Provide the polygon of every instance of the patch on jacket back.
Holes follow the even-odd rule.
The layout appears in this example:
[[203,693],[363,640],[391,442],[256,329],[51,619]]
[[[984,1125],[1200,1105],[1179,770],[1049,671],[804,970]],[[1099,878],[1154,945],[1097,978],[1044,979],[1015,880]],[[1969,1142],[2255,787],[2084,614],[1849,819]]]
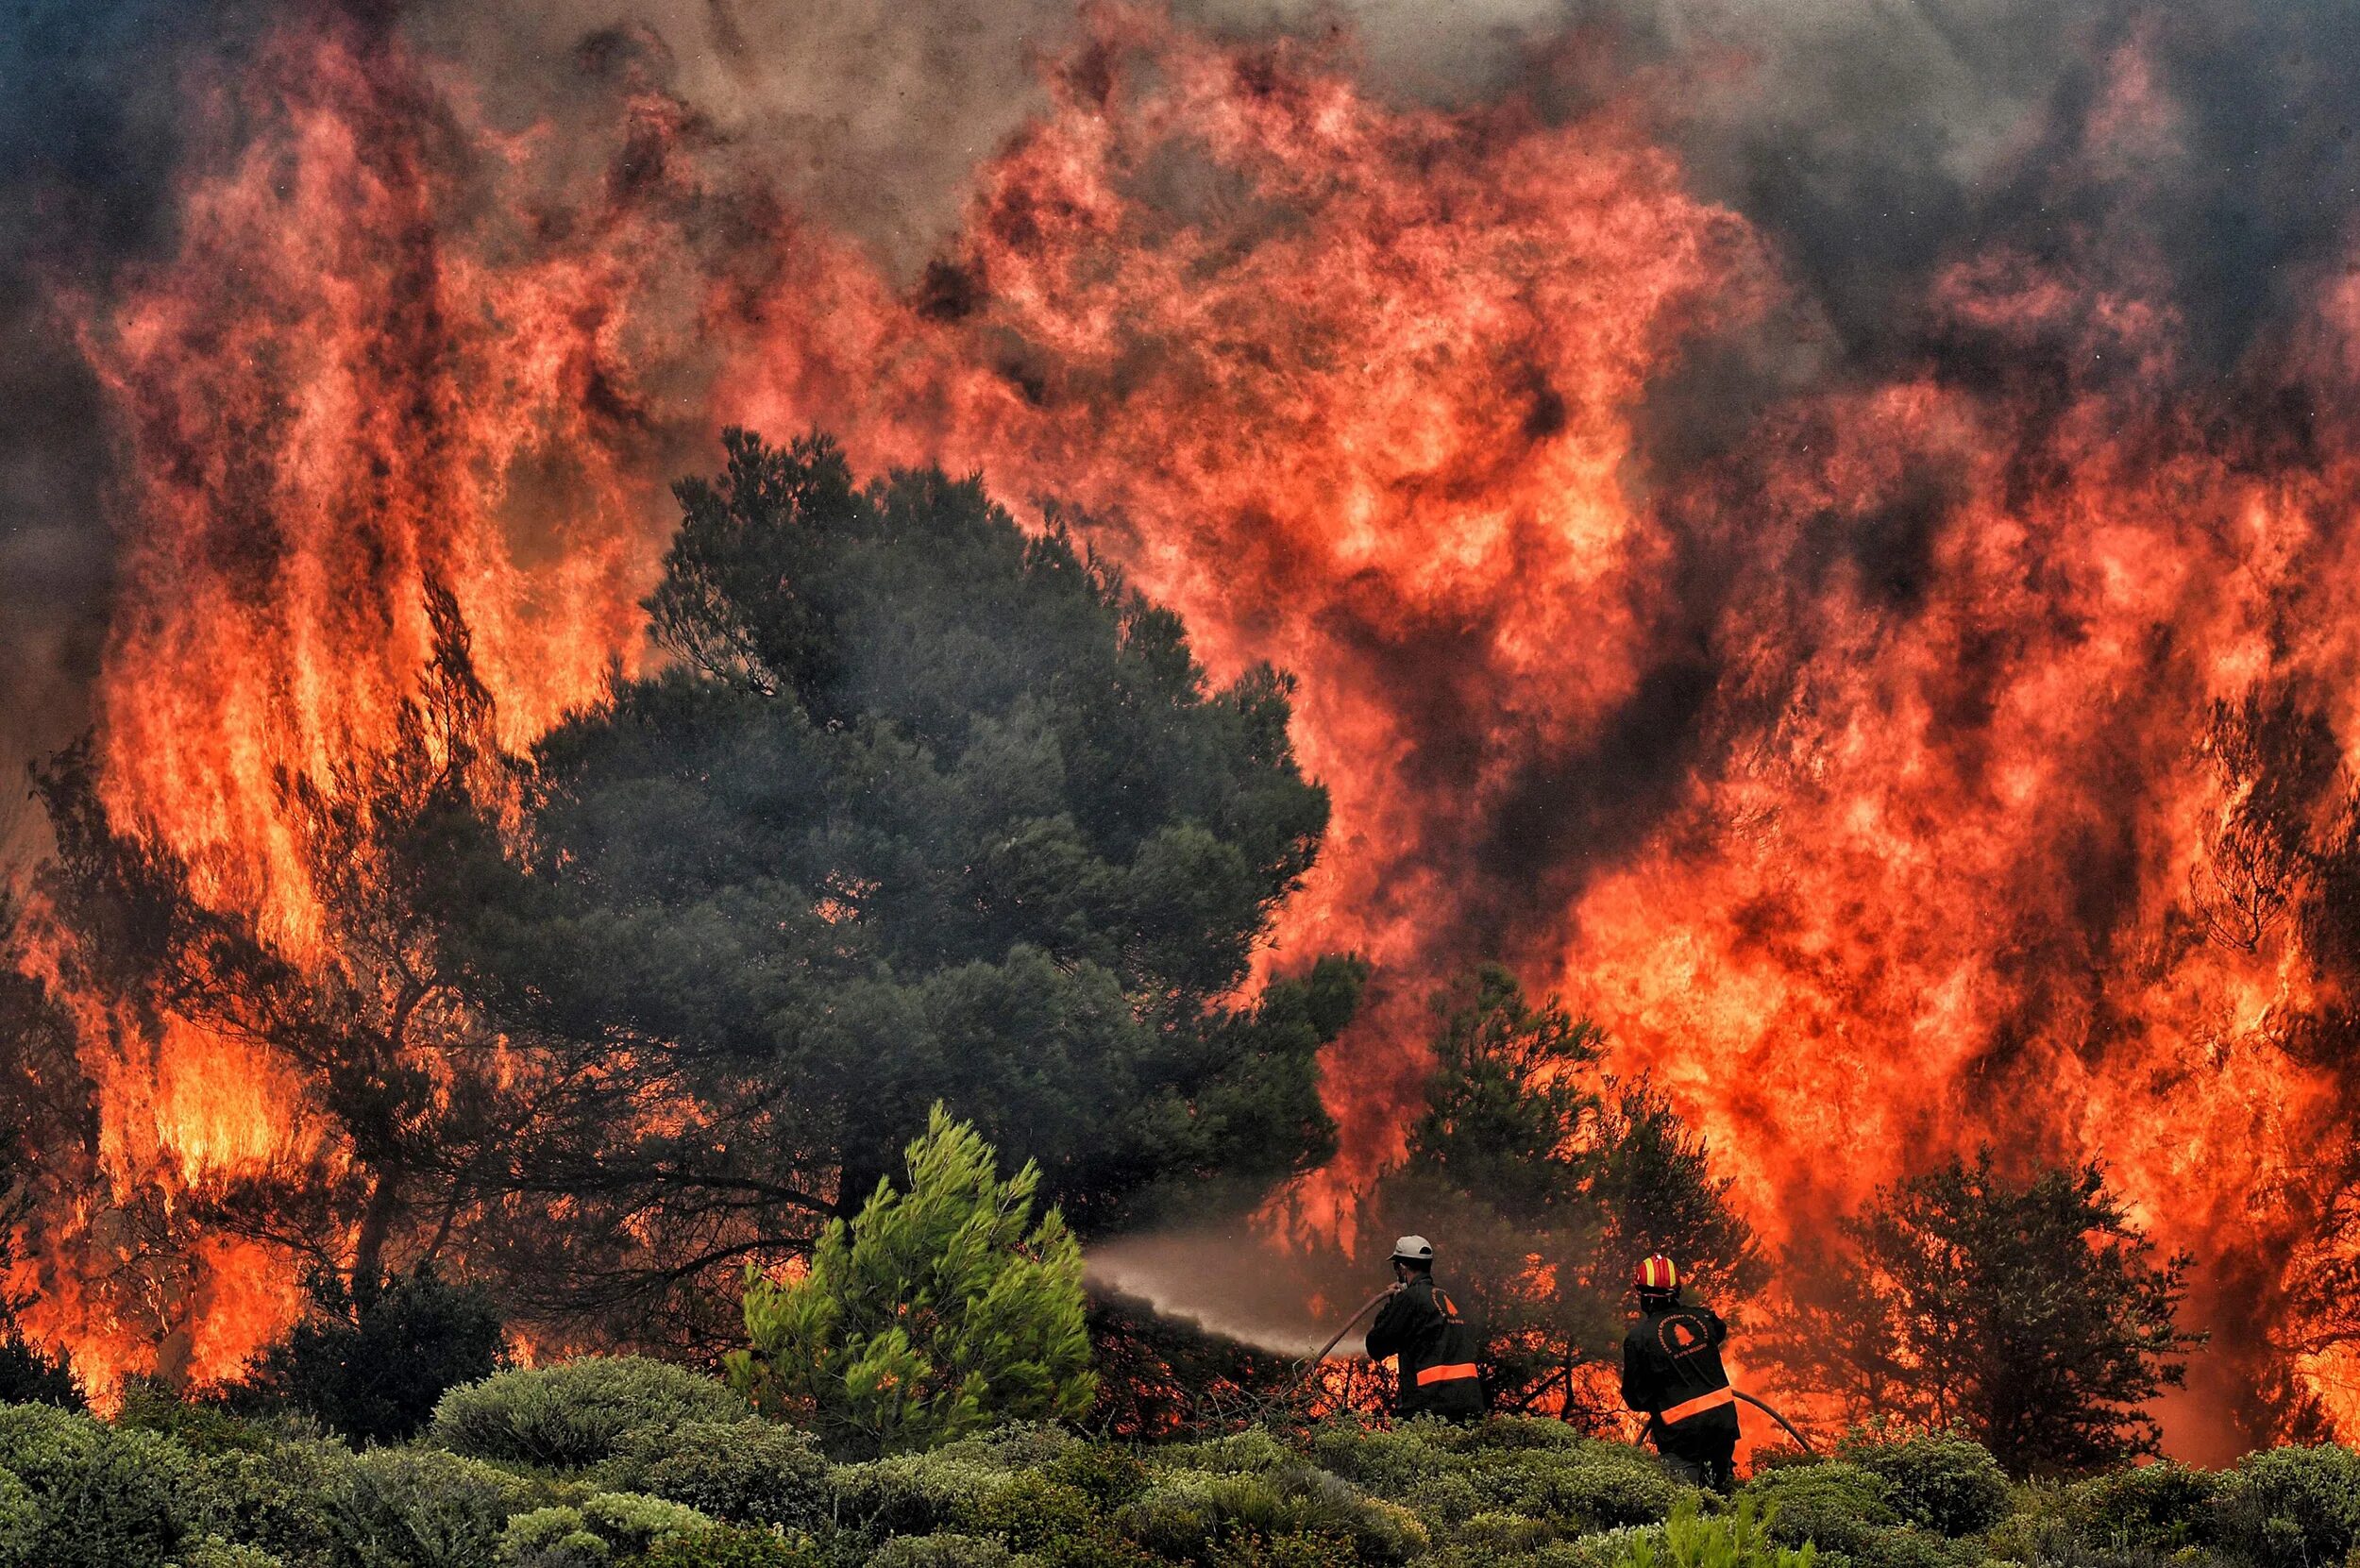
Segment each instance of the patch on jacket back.
[[1710,1339],[1701,1321],[1687,1313],[1677,1313],[1665,1317],[1659,1325],[1659,1341],[1667,1356],[1677,1360],[1696,1354],[1710,1347]]

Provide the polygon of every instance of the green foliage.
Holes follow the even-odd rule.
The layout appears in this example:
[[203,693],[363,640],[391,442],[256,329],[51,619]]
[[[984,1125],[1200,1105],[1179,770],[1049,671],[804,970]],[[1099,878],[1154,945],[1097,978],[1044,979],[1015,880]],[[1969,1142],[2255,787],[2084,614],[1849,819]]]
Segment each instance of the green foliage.
[[1894,1486],[1883,1477],[1856,1464],[1839,1460],[1817,1464],[1787,1467],[1755,1477],[1741,1490],[1740,1498],[1756,1502],[1773,1538],[1793,1547],[1814,1543],[1820,1549],[1856,1558],[1873,1549],[1873,1536],[1901,1523],[1893,1504]]
[[340,1444],[308,1438],[270,1442],[256,1449],[231,1448],[199,1458],[193,1497],[194,1527],[222,1540],[254,1545],[271,1551],[292,1568],[326,1568],[347,1535],[357,1462],[351,1451]]
[[113,1427],[48,1405],[0,1407],[0,1467],[19,1483],[0,1497],[0,1537],[20,1545],[24,1568],[151,1568],[172,1558],[183,1543],[196,1462],[181,1446],[159,1432]]
[[1781,1327],[1775,1353],[1806,1378],[1838,1391],[1858,1414],[1888,1412],[1918,1426],[1957,1430],[1981,1443],[2014,1475],[2072,1474],[2155,1452],[2160,1430],[2144,1407],[2158,1391],[2183,1382],[2185,1352],[2202,1340],[2175,1327],[2189,1257],[2161,1258],[2096,1165],[2044,1171],[2018,1184],[2000,1176],[1987,1149],[1972,1162],[1957,1160],[1880,1192],[1868,1210],[1842,1227],[1846,1247],[1835,1256],[1797,1253],[1788,1270],[1803,1286],[1795,1317]]
[[908,1191],[883,1181],[854,1222],[831,1224],[803,1275],[781,1287],[749,1270],[742,1312],[752,1347],[729,1357],[730,1379],[758,1408],[810,1423],[835,1452],[864,1457],[937,1446],[1003,1421],[1080,1416],[1088,1409],[1096,1386],[1088,1363],[1079,1249],[1055,1210],[1030,1225],[1038,1170],[1030,1164],[1003,1183],[990,1146],[936,1104],[926,1133],[907,1147]]
[[658,1545],[694,1540],[713,1532],[716,1523],[697,1510],[660,1499],[629,1493],[598,1492],[571,1506],[550,1506],[516,1515],[508,1521],[497,1549],[500,1568],[604,1568],[607,1563],[635,1561]]
[[341,1500],[337,1524],[340,1548],[357,1568],[493,1568],[509,1518],[536,1507],[546,1499],[540,1486],[487,1463],[433,1448],[377,1449],[356,1458],[349,1492]]
[[314,1281],[314,1313],[268,1353],[244,1390],[247,1397],[281,1403],[306,1413],[358,1443],[400,1442],[415,1435],[430,1420],[446,1390],[490,1376],[501,1363],[502,1324],[489,1299],[479,1288],[445,1282],[430,1268],[353,1288],[329,1275]]
[[952,1533],[900,1538],[886,1543],[868,1561],[868,1568],[1008,1568],[1012,1557],[1007,1545],[990,1538]]
[[824,1561],[806,1542],[760,1529],[725,1526],[692,1536],[672,1538],[656,1543],[645,1559],[641,1568],[827,1568]]
[[1710,1518],[1701,1517],[1694,1497],[1684,1498],[1658,1534],[1644,1533],[1632,1537],[1621,1560],[1624,1568],[1812,1568],[1817,1549],[1808,1543],[1796,1550],[1774,1544],[1754,1498],[1741,1498],[1733,1511]]
[[1195,1470],[1163,1471],[1148,1492],[1121,1510],[1117,1521],[1123,1532],[1158,1555],[1192,1563],[1213,1564],[1222,1550],[1250,1536],[1263,1544],[1254,1550],[1274,1550],[1271,1543],[1293,1538],[1313,1537],[1346,1543],[1360,1562],[1403,1563],[1424,1549],[1428,1539],[1423,1526],[1408,1510],[1370,1498],[1333,1475],[1296,1458],[1269,1469],[1222,1473]]
[[1839,1456],[1890,1483],[1889,1503],[1904,1520],[1955,1539],[1987,1529],[2007,1512],[2012,1492],[2005,1474],[1988,1451],[1968,1439],[1950,1434],[1921,1434],[1896,1439],[1880,1433],[1860,1432],[1839,1446]]
[[185,1548],[176,1561],[175,1568],[289,1568],[279,1557],[259,1547],[235,1544],[218,1537],[207,1536]]
[[2214,1499],[2214,1540],[2223,1553],[2258,1568],[2336,1568],[2360,1545],[2360,1454],[2333,1443],[2305,1448],[2287,1447],[2251,1455],[2220,1478]]
[[599,1475],[612,1490],[640,1492],[691,1507],[716,1519],[734,1523],[810,1528],[826,1516],[830,1504],[827,1464],[808,1435],[767,1421],[692,1422],[673,1427],[649,1427],[629,1435]]
[[495,1461],[569,1469],[584,1468],[609,1458],[633,1434],[696,1423],[748,1418],[747,1406],[722,1383],[671,1364],[637,1357],[581,1358],[546,1368],[514,1369],[447,1391],[436,1405],[429,1436],[454,1453]]
[[2066,1503],[2077,1526],[2099,1542],[2166,1551],[2200,1544],[2209,1540],[2213,1500],[2219,1481],[2214,1474],[2165,1460],[2114,1471],[2078,1482],[2068,1491]]

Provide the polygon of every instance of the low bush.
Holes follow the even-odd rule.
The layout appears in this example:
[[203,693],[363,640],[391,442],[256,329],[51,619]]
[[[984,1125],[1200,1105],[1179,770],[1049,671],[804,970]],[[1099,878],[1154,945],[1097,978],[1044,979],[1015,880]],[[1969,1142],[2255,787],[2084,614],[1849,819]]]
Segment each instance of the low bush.
[[877,1538],[926,1535],[959,1528],[961,1521],[974,1517],[988,1497],[1013,1483],[1012,1474],[994,1463],[980,1444],[969,1442],[932,1451],[839,1467],[832,1473],[838,1521]]
[[1888,1503],[1902,1519],[1949,1537],[1964,1537],[1986,1530],[2008,1511],[2012,1493],[2008,1478],[1989,1451],[1970,1440],[1954,1434],[1935,1433],[1895,1439],[1863,1434],[1845,1442],[1838,1455],[1889,1483]]
[[511,1370],[449,1391],[437,1403],[429,1434],[430,1441],[457,1454],[487,1460],[570,1471],[610,1459],[627,1436],[653,1429],[670,1429],[693,1423],[751,1419],[745,1403],[719,1382],[680,1367],[644,1357],[587,1357],[551,1367]]
[[174,1568],[289,1568],[282,1559],[260,1547],[236,1544],[217,1537],[208,1536],[184,1548]]
[[1531,1516],[1552,1519],[1579,1532],[1668,1520],[1684,1491],[1653,1458],[1630,1446],[1584,1441],[1578,1444],[1504,1450],[1476,1458],[1475,1480],[1497,1507]]
[[1873,1550],[1875,1536],[1900,1525],[1899,1517],[1891,1505],[1892,1485],[1880,1475],[1848,1461],[1833,1460],[1812,1465],[1785,1467],[1754,1478],[1741,1491],[1741,1498],[1753,1501],[1767,1523],[1770,1535],[1781,1544],[1797,1547],[1808,1543],[1858,1560]]
[[197,1464],[186,1449],[160,1432],[111,1426],[60,1408],[43,1405],[0,1406],[0,1465],[16,1482],[0,1496],[0,1532],[19,1543],[24,1564],[54,1568],[161,1568],[194,1534],[187,1527]]
[[2065,1494],[2062,1505],[2077,1528],[2101,1545],[2172,1551],[2207,1543],[2211,1538],[2212,1504],[2219,1480],[2214,1474],[2166,1460],[2102,1475],[2076,1483]]
[[616,1455],[600,1468],[601,1482],[612,1490],[640,1492],[694,1508],[718,1521],[809,1529],[827,1516],[832,1502],[827,1463],[807,1436],[769,1421],[744,1420],[729,1422],[690,1422],[675,1427],[645,1429],[626,1436]]
[[2263,1568],[2339,1568],[2360,1543],[2360,1455],[2334,1443],[2306,1448],[2289,1447],[2251,1455],[2220,1478],[2213,1501],[2214,1543],[2228,1556]]
[[354,1460],[350,1488],[336,1511],[336,1528],[342,1559],[363,1568],[487,1568],[495,1562],[509,1520],[548,1501],[544,1487],[487,1463],[432,1448],[374,1450]]
[[1116,1516],[1124,1534],[1164,1558],[1210,1565],[1234,1543],[1249,1536],[1268,1544],[1292,1537],[1317,1537],[1347,1543],[1361,1563],[1403,1563],[1425,1548],[1428,1535],[1408,1509],[1369,1497],[1335,1475],[1298,1459],[1261,1473],[1192,1470],[1158,1473],[1153,1488]]
[[349,1505],[354,1485],[355,1456],[341,1444],[310,1438],[278,1442],[258,1450],[233,1449],[199,1458],[193,1493],[193,1527],[201,1533],[267,1550],[291,1568],[331,1568],[343,1538],[339,1523]]
[[952,1533],[938,1533],[892,1539],[868,1560],[868,1568],[1008,1568],[1012,1555],[1004,1544],[991,1538]]
[[828,1563],[806,1541],[766,1530],[723,1526],[693,1536],[672,1538],[655,1543],[639,1568],[828,1568]]

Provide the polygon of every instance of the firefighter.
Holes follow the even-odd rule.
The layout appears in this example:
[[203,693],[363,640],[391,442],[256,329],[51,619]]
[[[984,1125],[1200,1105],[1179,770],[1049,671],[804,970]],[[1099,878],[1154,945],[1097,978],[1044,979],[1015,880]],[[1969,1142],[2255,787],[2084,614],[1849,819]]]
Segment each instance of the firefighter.
[[1728,1328],[1708,1307],[1682,1302],[1677,1270],[1670,1258],[1657,1255],[1641,1262],[1635,1281],[1642,1314],[1625,1335],[1622,1391],[1627,1407],[1648,1415],[1647,1433],[1669,1469],[1682,1480],[1727,1492],[1734,1488],[1734,1452],[1739,1434],[1735,1397],[1720,1356]]
[[1477,1339],[1447,1293],[1437,1287],[1431,1275],[1435,1250],[1424,1237],[1407,1236],[1397,1241],[1390,1262],[1396,1279],[1366,1337],[1367,1353],[1374,1361],[1397,1357],[1396,1413],[1403,1418],[1428,1415],[1462,1422],[1475,1421],[1486,1413],[1487,1403],[1477,1364]]

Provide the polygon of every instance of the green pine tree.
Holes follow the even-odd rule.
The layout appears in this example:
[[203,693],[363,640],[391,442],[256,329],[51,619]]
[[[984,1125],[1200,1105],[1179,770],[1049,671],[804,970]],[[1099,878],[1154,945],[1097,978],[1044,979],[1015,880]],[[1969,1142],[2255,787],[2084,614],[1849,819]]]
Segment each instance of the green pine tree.
[[1040,1172],[1031,1162],[1003,1183],[992,1146],[936,1104],[926,1133],[907,1148],[908,1191],[882,1180],[856,1218],[829,1225],[805,1274],[781,1285],[750,1269],[742,1309],[750,1346],[727,1358],[730,1380],[759,1408],[808,1425],[839,1454],[861,1458],[936,1446],[1005,1420],[1078,1418],[1089,1408],[1096,1391],[1086,1327],[1081,1250],[1054,1207],[1037,1226],[1030,1222]]

